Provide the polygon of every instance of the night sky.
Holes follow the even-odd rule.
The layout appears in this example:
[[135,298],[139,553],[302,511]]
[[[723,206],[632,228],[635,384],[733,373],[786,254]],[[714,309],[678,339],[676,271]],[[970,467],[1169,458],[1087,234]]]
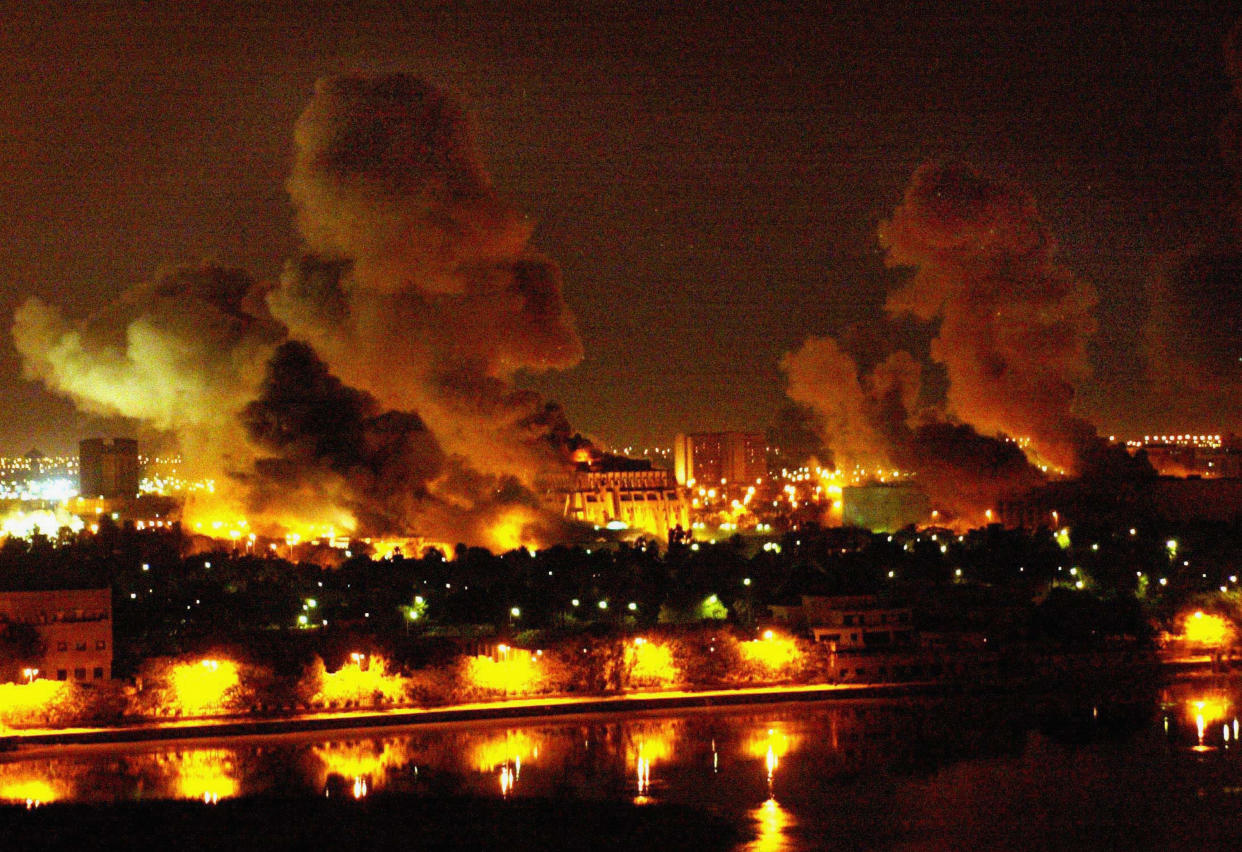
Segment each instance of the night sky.
[[[1179,332],[1227,381],[1239,371],[1239,265],[1212,260],[1238,251],[1236,179],[1222,158],[1221,127],[1234,109],[1222,46],[1239,9],[1223,3],[1028,5],[1032,11],[917,3],[886,10],[875,4],[736,6],[713,13],[634,3],[268,3],[257,12],[223,4],[5,4],[0,37],[0,280],[4,315],[34,294],[82,316],[164,267],[210,259],[272,278],[297,245],[287,191],[294,124],[320,76],[348,71],[410,71],[463,97],[497,189],[536,224],[534,244],[560,263],[587,357],[573,370],[524,378],[522,383],[562,402],[575,427],[612,445],[668,443],[677,430],[764,429],[786,399],[779,359],[811,334],[850,334],[877,347],[926,345],[927,329],[882,321],[885,295],[905,274],[885,268],[875,229],[895,209],[916,167],[928,161],[960,161],[1028,188],[1060,246],[1060,259],[1100,291],[1092,377],[1079,391],[1077,410],[1107,433],[1239,427],[1239,405],[1184,411],[1149,395],[1145,326],[1175,316]],[[21,376],[18,355],[7,341],[0,356],[1,453],[68,450],[87,433],[133,431],[127,424],[90,419]],[[1173,308],[1152,310],[1156,277]]]

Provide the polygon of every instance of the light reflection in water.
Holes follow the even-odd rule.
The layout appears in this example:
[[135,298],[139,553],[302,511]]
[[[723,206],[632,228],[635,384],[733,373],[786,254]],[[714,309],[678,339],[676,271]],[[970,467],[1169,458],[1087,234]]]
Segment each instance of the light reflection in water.
[[633,800],[637,804],[647,804],[650,800],[651,770],[653,764],[668,762],[673,759],[675,745],[680,734],[680,723],[672,720],[655,722],[644,720],[632,727],[626,743],[626,765],[634,765],[636,795]]
[[236,765],[236,754],[233,749],[210,748],[206,749],[193,749],[157,753],[135,757],[136,762],[145,757],[152,767],[166,778],[173,798],[201,800],[212,805],[223,798],[237,796],[239,789]]
[[794,820],[790,813],[777,802],[775,798],[768,798],[764,803],[747,814],[756,825],[757,835],[754,841],[746,847],[749,852],[779,852],[790,848],[792,844],[787,830],[794,825]]
[[478,772],[489,773],[499,770],[498,778],[502,796],[507,798],[514,790],[516,783],[520,778],[523,761],[537,760],[540,752],[540,740],[545,736],[542,732],[517,729],[508,729],[498,734],[493,733],[477,742],[471,750],[471,762]]
[[313,746],[310,752],[317,761],[316,778],[317,789],[326,790],[331,776],[338,776],[350,782],[354,798],[363,798],[370,790],[382,787],[388,771],[393,768],[407,764],[411,759],[409,742],[396,739],[331,741]]

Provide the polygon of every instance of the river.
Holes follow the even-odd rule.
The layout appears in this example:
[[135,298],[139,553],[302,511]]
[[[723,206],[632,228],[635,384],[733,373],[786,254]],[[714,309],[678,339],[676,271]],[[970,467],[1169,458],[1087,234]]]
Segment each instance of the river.
[[744,848],[759,850],[859,849],[1228,848],[1242,836],[1242,743],[1239,728],[1242,681],[1192,676],[1110,700],[1060,696],[958,696],[830,701],[632,714],[600,714],[521,722],[468,722],[382,730],[115,745],[65,746],[23,750],[0,757],[0,800],[30,807],[58,801],[100,802],[174,798],[206,801],[266,794],[364,798],[380,791],[416,795],[452,794],[678,803],[713,812],[745,830]]

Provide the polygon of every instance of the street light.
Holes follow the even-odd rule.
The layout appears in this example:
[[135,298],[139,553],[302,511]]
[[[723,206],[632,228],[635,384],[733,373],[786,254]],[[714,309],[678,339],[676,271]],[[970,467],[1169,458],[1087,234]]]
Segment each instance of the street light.
[[22,672],[28,683],[32,683],[39,673],[39,668],[27,667]]

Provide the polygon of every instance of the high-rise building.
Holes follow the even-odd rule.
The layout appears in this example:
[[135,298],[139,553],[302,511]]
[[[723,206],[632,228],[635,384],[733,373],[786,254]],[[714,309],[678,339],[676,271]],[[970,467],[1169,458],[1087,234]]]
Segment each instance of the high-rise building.
[[763,434],[758,432],[678,433],[675,444],[675,474],[678,483],[684,486],[692,483],[698,486],[715,487],[731,484],[740,487],[753,484],[767,475],[766,443]]
[[138,496],[139,484],[138,445],[136,440],[121,438],[104,439],[94,438],[81,441],[79,448],[79,496],[90,498],[132,498]]

